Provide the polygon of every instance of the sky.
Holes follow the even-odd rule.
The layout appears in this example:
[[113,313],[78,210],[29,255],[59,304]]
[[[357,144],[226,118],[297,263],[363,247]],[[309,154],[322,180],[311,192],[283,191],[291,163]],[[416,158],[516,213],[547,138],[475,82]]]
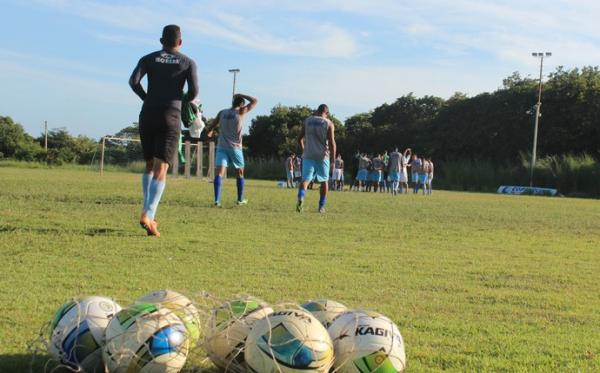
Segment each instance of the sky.
[[600,64],[600,2],[583,0],[480,1],[400,0],[259,0],[249,1],[227,0],[112,1],[88,0],[38,0],[22,1],[2,0],[2,21],[0,25],[0,115],[10,116],[35,137],[42,132],[45,119],[50,128],[65,128],[74,135],[81,134],[96,138],[114,133],[137,120],[142,103],[128,87],[129,76],[141,56],[160,49],[159,39],[163,25],[175,23],[181,26],[183,35],[183,53],[194,59],[198,66],[201,100],[206,115],[211,117],[230,104],[233,76],[227,69],[239,68],[237,91],[258,97],[259,105],[247,120],[246,128],[254,116],[266,114],[277,104],[315,106],[327,102],[333,114],[342,120],[354,114],[367,111],[411,92],[418,96],[434,95],[446,98],[459,91],[472,96],[500,88],[503,79],[515,71],[534,77],[538,74],[539,62],[530,52],[549,51],[554,55],[545,61],[545,72],[553,71],[558,65],[569,68]]

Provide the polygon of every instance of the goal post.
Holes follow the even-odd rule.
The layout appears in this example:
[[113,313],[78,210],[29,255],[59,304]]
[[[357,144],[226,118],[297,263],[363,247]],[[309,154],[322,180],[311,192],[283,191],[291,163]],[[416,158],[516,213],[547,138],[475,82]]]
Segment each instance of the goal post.
[[[213,141],[206,143],[202,141],[193,142],[188,139],[186,139],[183,145],[183,151],[185,163],[183,173],[185,178],[192,178],[192,166],[195,162],[195,177],[199,179],[204,179],[206,174],[206,180],[211,181],[214,177],[215,172],[214,167],[215,154],[216,148]],[[104,176],[107,147],[107,142],[114,143],[127,144],[131,142],[139,143],[141,139],[110,136],[105,136],[101,138],[100,170],[100,174]],[[179,177],[179,154],[176,153],[172,162],[172,168],[171,172],[173,177]],[[207,152],[209,156],[206,163],[204,157]],[[205,175],[205,164],[207,164]]]

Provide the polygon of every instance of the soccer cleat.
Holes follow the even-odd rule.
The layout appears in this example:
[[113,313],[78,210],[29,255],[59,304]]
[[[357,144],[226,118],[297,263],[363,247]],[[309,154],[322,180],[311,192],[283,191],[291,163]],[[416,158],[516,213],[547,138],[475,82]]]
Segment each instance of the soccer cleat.
[[324,206],[321,206],[320,208],[319,206],[318,213],[323,214],[326,212],[326,211]]
[[222,206],[220,202],[219,201],[215,201],[214,203],[214,207],[219,208],[223,207]]
[[246,205],[248,204],[248,200],[244,199],[245,200],[237,201],[236,200],[236,205],[241,206]]
[[305,200],[299,199],[297,203],[296,210],[299,214],[300,213],[303,211],[303,207],[304,201]]

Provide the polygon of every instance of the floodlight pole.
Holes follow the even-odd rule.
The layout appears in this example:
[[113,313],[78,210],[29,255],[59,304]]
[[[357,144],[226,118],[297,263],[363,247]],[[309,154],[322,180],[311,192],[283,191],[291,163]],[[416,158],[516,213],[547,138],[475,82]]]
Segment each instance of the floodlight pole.
[[543,66],[544,56],[551,57],[552,53],[548,52],[543,53],[541,52],[535,52],[531,55],[536,58],[539,57],[540,59],[540,70],[539,79],[538,98],[536,106],[534,133],[532,155],[532,159],[530,167],[530,187],[533,187],[533,180],[535,164],[536,163],[537,143],[539,121],[541,114],[540,112],[541,108],[542,83],[543,73]]
[[236,69],[238,68],[234,69],[230,69],[228,70],[231,74],[232,72],[234,77],[233,80],[233,84],[232,95],[232,99],[235,95],[236,83],[236,79],[237,75],[240,71],[240,69]]

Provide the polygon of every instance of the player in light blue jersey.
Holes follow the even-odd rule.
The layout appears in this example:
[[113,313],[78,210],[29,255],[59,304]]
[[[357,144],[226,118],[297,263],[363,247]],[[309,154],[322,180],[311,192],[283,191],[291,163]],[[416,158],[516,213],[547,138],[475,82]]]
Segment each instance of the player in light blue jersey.
[[242,150],[242,128],[245,115],[255,107],[257,103],[257,99],[248,95],[236,94],[233,98],[232,107],[219,112],[214,122],[209,128],[207,132],[209,137],[212,137],[213,130],[218,126],[220,127],[216,154],[214,186],[214,205],[221,208],[221,196],[222,178],[225,176],[227,168],[230,164],[234,166],[236,170],[237,182],[237,205],[246,205],[247,201],[244,197],[244,187],[245,183],[244,176],[244,158]]
[[328,181],[330,173],[332,173],[334,165],[334,158],[336,154],[336,146],[334,132],[334,124],[328,119],[329,111],[327,105],[321,104],[314,115],[306,119],[303,125],[299,138],[299,145],[303,152],[302,160],[302,179],[298,191],[298,197],[296,211],[303,212],[304,199],[308,185],[313,179],[317,182],[321,183],[319,205],[318,209],[319,213],[324,213],[328,189]]

